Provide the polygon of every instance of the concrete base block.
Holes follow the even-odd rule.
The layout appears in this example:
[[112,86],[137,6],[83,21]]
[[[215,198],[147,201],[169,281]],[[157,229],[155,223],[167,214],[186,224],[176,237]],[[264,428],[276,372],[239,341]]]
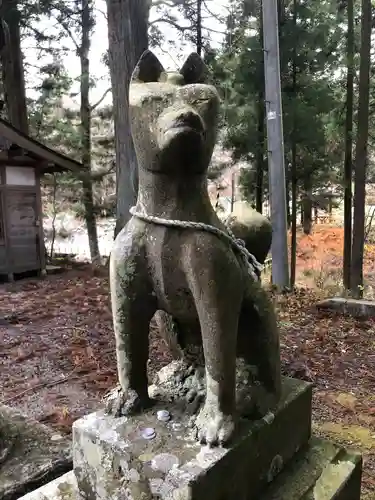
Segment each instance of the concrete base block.
[[0,405],[0,455],[2,459],[0,465],[0,500],[15,500],[26,493],[72,469],[71,441],[41,424],[24,416],[17,411],[4,405]]
[[[159,499],[198,500],[206,499],[215,500],[233,499],[242,500],[258,499],[260,493],[286,465],[300,448],[308,444],[311,427],[311,385],[286,377],[283,381],[283,394],[278,410],[258,421],[243,420],[238,427],[237,436],[228,448],[214,448],[202,447],[191,435],[188,416],[179,414],[175,407],[164,404],[163,408],[171,412],[172,420],[166,423],[159,421],[156,416],[159,406],[137,417],[113,418],[98,412],[76,421],[73,426],[73,454],[74,468],[80,493],[87,500],[122,500],[126,499],[143,500]],[[144,431],[147,427],[155,430],[155,438],[144,439]]]

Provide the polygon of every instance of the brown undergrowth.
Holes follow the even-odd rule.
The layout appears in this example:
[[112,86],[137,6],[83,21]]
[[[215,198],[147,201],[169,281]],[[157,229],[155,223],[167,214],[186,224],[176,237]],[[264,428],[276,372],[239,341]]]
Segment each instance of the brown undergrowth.
[[[116,366],[109,300],[108,281],[104,273],[95,276],[88,266],[79,270],[74,270],[43,280],[31,279],[1,286],[0,295],[0,317],[4,318],[0,327],[0,384],[3,402],[19,409],[45,423],[69,434],[73,420],[97,408],[103,394],[116,383]],[[315,385],[313,415],[315,432],[363,451],[365,459],[363,485],[364,498],[375,498],[375,320],[358,320],[350,317],[318,311],[313,307],[322,294],[313,289],[299,288],[295,293],[274,297],[278,311],[281,339],[282,366],[284,374],[312,381]],[[169,361],[169,355],[153,325],[150,354],[150,371],[154,371]]]

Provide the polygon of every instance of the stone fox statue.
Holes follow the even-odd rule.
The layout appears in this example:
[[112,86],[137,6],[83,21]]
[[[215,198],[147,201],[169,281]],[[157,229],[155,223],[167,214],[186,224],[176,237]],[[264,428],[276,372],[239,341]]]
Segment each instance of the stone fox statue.
[[[147,371],[149,352],[149,324],[156,311],[163,310],[175,319],[179,326],[179,341],[183,349],[189,345],[202,346],[206,379],[206,397],[195,423],[200,441],[212,444],[225,443],[233,435],[236,412],[236,357],[256,367],[260,384],[254,398],[259,411],[265,412],[278,402],[281,387],[279,342],[275,316],[271,302],[257,280],[249,276],[247,264],[233,249],[229,243],[215,234],[204,230],[170,227],[133,216],[116,238],[110,259],[110,283],[120,389],[107,401],[107,411],[117,416],[140,411],[149,404]],[[153,52],[145,51],[132,75],[129,97],[131,128],[139,166],[139,190],[135,212],[170,220],[203,223],[226,231],[209,201],[206,175],[216,139],[220,99],[215,88],[205,83],[206,67],[197,53],[189,56],[179,73],[167,74]]]

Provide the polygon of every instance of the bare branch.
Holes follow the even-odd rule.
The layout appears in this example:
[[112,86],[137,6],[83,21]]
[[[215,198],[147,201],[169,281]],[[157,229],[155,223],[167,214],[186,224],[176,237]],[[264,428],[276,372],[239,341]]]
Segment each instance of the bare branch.
[[[193,30],[195,26],[191,25],[187,26],[182,26],[177,23],[177,22],[167,18],[158,18],[149,23],[151,25],[162,23],[167,24],[173,27],[178,31],[182,33],[184,33],[189,30]],[[204,27],[204,30],[208,32],[215,33],[220,35],[224,35],[226,31],[219,31],[212,28]]]
[[80,47],[75,38],[72,32],[67,23],[57,17],[54,16],[58,24],[60,24],[64,29],[72,41],[77,51],[78,54],[80,50]]
[[163,53],[169,56],[171,60],[172,60],[176,67],[178,67],[179,64],[177,60],[171,55],[169,50],[165,50],[162,46],[159,46],[159,50]]
[[91,106],[91,111],[95,110],[103,101],[107,95],[112,89],[111,87],[107,89],[106,90],[101,97],[96,103]]
[[97,12],[98,12],[103,15],[103,16],[106,20],[108,19],[107,14],[106,12],[96,7],[93,9]]
[[[189,30],[193,30],[194,28],[193,24],[186,26],[181,26],[174,17],[163,13],[161,16],[149,22],[150,27],[151,26],[162,23],[167,24],[173,27],[178,31],[183,34]],[[188,6],[192,6],[193,2],[187,4],[186,0],[154,0],[151,6],[164,6],[172,8],[182,5],[185,7]],[[207,8],[207,4],[205,1],[204,5],[209,15],[209,16],[202,18],[205,19],[209,19],[214,18],[217,20],[223,20],[217,15],[216,15]],[[221,35],[225,35],[225,32],[213,29],[213,28],[204,27],[205,31]]]
[[[207,1],[205,0],[203,0],[203,4],[205,9],[209,15],[221,22],[223,22],[223,18],[219,15],[214,13],[209,9],[207,5]],[[225,7],[223,6],[228,13],[228,14],[231,12],[229,8],[226,6]]]
[[193,26],[192,25],[186,26],[182,26],[172,19],[168,18],[158,18],[149,23],[151,25],[162,23],[167,24],[174,27],[177,30],[183,33],[187,30],[189,30],[193,28]]
[[168,7],[173,8],[182,5],[186,5],[190,6],[193,2],[191,1],[190,3],[185,0],[152,0],[151,5],[153,7],[165,6]]
[[212,28],[204,27],[204,31],[205,30],[211,33],[215,33],[221,35],[225,35],[226,33],[226,31],[219,31]]

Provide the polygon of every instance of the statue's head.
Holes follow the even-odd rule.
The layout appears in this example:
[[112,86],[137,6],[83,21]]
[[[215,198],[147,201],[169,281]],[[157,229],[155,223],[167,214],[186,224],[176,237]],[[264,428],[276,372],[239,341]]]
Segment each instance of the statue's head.
[[141,57],[132,75],[129,97],[131,129],[140,169],[172,175],[180,175],[203,174],[207,170],[213,151],[216,139],[220,99],[214,86],[206,84],[207,68],[199,55],[194,53],[189,56],[178,73],[166,73],[159,60],[151,51],[147,50]]

